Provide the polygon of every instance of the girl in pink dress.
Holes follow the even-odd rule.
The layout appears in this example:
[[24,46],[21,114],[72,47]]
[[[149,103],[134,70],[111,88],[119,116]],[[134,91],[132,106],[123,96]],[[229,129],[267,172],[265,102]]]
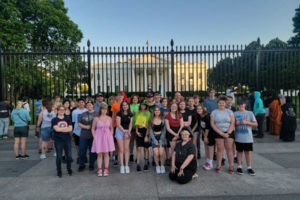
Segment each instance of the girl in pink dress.
[[[108,171],[109,163],[109,152],[113,152],[115,149],[113,137],[113,129],[112,118],[107,115],[108,113],[108,108],[106,105],[102,105],[100,109],[98,116],[94,119],[92,126],[92,133],[94,138],[93,143],[92,150],[90,151],[97,153],[98,157],[97,158],[98,172],[98,176],[108,176],[109,174],[109,169]],[[102,167],[102,160],[104,156],[105,169],[103,174]]]

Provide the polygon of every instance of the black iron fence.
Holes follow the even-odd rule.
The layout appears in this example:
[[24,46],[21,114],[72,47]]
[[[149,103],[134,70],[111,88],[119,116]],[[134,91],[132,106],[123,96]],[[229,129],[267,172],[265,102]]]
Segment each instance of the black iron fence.
[[165,96],[173,96],[176,91],[181,91],[186,97],[197,93],[204,97],[208,88],[215,88],[218,93],[224,93],[229,84],[237,86],[237,95],[244,94],[252,88],[263,92],[264,98],[269,94],[276,94],[281,93],[292,97],[299,110],[300,70],[300,49],[296,47],[275,45],[263,46],[259,40],[248,45],[219,45],[197,46],[174,46],[173,39],[170,46],[148,47],[91,47],[89,41],[86,47],[73,50],[59,49],[50,51],[34,50],[6,49],[0,46],[0,55],[1,79],[0,98],[15,101],[21,97],[26,96],[33,100],[42,95],[50,97],[57,95],[74,99],[83,96],[92,96],[100,91],[107,96],[122,90],[130,94],[137,93],[143,94],[148,91],[158,92]]

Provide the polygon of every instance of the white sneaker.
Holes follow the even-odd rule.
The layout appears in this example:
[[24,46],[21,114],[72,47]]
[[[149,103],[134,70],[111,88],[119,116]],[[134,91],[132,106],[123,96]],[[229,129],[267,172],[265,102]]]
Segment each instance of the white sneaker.
[[46,156],[42,154],[40,155],[40,159],[43,159],[41,160],[46,159]]
[[120,168],[120,173],[123,174],[125,173],[125,168],[126,167],[122,166]]
[[159,174],[161,173],[161,170],[160,166],[156,166],[156,173]]
[[206,162],[203,166],[204,169],[207,170],[211,170],[213,167],[210,163]]
[[130,173],[130,169],[129,166],[125,166],[125,173],[129,174]]
[[55,153],[52,155],[55,157],[58,155]]
[[164,166],[160,166],[160,170],[163,175],[165,172],[165,167]]

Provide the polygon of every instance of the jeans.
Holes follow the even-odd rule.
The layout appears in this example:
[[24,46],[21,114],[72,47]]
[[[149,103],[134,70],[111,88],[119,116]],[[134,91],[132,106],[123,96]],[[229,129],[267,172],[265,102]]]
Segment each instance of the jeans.
[[62,153],[64,149],[65,153],[67,164],[67,170],[71,170],[72,154],[72,150],[71,141],[70,139],[66,140],[60,139],[55,139],[54,143],[56,151],[57,156],[56,157],[56,161],[57,171],[60,172],[61,172],[61,165]]
[[[200,155],[200,140],[202,132],[203,131],[199,128],[198,132],[199,130],[199,134],[197,136],[197,146],[198,152]],[[197,152],[196,151],[196,153],[197,153]]]
[[265,116],[265,114],[258,114],[257,116],[256,114],[256,119],[258,123],[258,134],[259,136],[263,136],[264,135],[263,128],[263,124]]
[[79,166],[85,166],[86,154],[87,148],[89,151],[89,166],[94,166],[94,164],[97,158],[97,154],[96,153],[92,153],[91,150],[93,142],[93,138],[88,139],[82,138],[80,136],[79,147]]
[[0,136],[2,136],[7,135],[8,131],[9,123],[9,118],[0,118]]

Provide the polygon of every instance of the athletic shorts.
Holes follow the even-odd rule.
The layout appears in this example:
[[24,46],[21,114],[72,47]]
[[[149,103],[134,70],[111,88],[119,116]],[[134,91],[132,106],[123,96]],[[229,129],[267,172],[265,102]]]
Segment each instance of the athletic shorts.
[[146,135],[147,129],[145,128],[138,128],[138,132],[141,133],[142,137],[138,137],[140,136],[136,135],[136,146],[139,147],[149,148],[151,146],[149,142],[144,142],[144,140]]
[[[214,146],[216,144],[215,139],[211,130],[208,134],[208,138],[207,136],[208,140],[208,146]],[[204,134],[202,134],[202,141],[204,141]]]
[[79,143],[80,137],[78,136],[74,133],[73,134],[74,142],[76,146],[79,146]]
[[253,143],[243,143],[235,142],[236,146],[236,150],[239,152],[248,151],[253,151]]
[[28,131],[29,133],[28,126],[23,126],[25,127],[15,127],[14,130],[14,137],[28,137]]

